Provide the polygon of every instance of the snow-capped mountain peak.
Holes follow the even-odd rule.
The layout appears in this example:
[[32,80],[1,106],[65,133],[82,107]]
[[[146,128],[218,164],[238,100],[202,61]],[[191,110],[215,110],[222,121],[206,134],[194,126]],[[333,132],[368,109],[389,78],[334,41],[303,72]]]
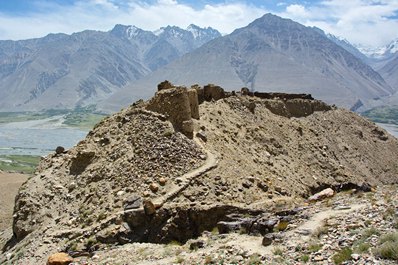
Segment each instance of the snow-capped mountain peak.
[[391,54],[398,52],[398,38],[396,39],[389,44],[386,49],[386,51],[390,53]]
[[193,36],[196,40],[201,34],[201,32],[203,29],[193,24],[190,24],[187,28],[186,30],[192,33]]
[[144,32],[145,31],[135,26],[127,25],[129,26],[125,25],[117,24],[110,32],[120,37],[126,38],[130,40],[134,39],[136,37],[142,32]]
[[361,45],[356,45],[357,49],[370,58],[381,59],[386,58],[398,52],[398,38],[394,40],[389,44],[385,46],[377,47],[372,47]]
[[127,35],[128,39],[132,39],[138,35],[141,29],[140,29],[135,26],[128,26],[126,30],[126,37]]

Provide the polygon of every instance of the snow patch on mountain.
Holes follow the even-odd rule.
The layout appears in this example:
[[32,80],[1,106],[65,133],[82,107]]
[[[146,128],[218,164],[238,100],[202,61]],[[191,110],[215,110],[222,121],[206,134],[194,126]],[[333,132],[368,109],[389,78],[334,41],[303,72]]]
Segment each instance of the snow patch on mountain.
[[385,46],[379,47],[373,47],[358,45],[356,45],[357,49],[361,51],[362,53],[371,58],[379,59],[383,59],[389,57],[394,54],[398,52],[398,39],[395,39],[389,44]]
[[126,30],[126,34],[128,38],[128,39],[132,39],[138,35],[140,31],[140,29],[135,26],[129,26],[129,28],[128,26]]

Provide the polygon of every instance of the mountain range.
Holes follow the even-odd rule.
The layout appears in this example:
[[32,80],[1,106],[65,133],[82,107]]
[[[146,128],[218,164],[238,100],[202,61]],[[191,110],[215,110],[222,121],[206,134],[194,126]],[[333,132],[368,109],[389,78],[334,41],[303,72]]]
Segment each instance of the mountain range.
[[267,14],[248,25],[224,36],[212,28],[201,28],[192,24],[185,29],[174,26],[167,26],[153,32],[144,30],[134,26],[116,25],[112,30],[105,32],[89,30],[68,35],[64,34],[50,34],[42,38],[18,41],[0,41],[0,111],[12,111],[54,109],[71,109],[82,106],[93,105],[104,112],[112,112],[128,105],[135,100],[149,97],[154,91],[158,83],[166,79],[176,84],[186,85],[215,83],[236,90],[246,87],[253,91],[275,91],[308,93],[329,103],[358,111],[384,104],[394,104],[395,93],[398,89],[398,63],[397,42],[393,42],[383,50],[383,56],[364,55],[363,50],[338,37],[324,33],[321,29],[304,26],[289,19],[284,19],[271,14]]
[[212,39],[221,36],[219,32],[211,28],[202,28],[192,25],[185,29],[168,26],[155,33],[143,30],[133,26],[116,25],[111,31],[105,32],[88,30],[70,35],[62,34],[50,34],[43,38],[18,41],[0,41],[0,110],[6,111],[29,110],[36,110],[56,108],[68,109],[93,104],[105,99],[121,88],[178,58],[182,55],[193,50]]
[[233,33],[216,39],[187,54],[115,93],[102,105],[104,109],[116,110],[119,105],[126,105],[138,96],[149,95],[158,82],[166,79],[177,84],[190,84],[197,83],[202,84],[213,83],[238,90],[243,87],[258,91],[279,91],[299,93],[310,93],[315,97],[340,106],[355,110],[366,104],[374,104],[371,102],[391,95],[396,91],[388,85],[382,77],[367,64],[334,42],[314,28],[307,27],[288,19],[284,19],[271,14],[267,14],[243,28],[237,29]]

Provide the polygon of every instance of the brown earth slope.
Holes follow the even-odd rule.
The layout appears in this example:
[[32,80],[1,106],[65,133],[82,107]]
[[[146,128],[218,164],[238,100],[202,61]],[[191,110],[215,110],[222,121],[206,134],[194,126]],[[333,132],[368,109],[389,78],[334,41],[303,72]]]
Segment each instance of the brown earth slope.
[[12,224],[12,217],[15,198],[22,183],[24,183],[28,179],[28,175],[23,174],[13,173],[4,172],[0,171],[0,248],[2,248],[5,242],[5,236],[10,236],[10,232]]
[[[51,253],[67,250],[71,255],[89,255],[108,246],[136,242],[167,243],[173,241],[184,242],[231,220],[233,215],[261,217],[267,225],[275,217],[273,213],[280,205],[279,201],[300,200],[326,187],[331,187],[336,191],[353,188],[368,190],[375,185],[398,183],[398,141],[374,124],[351,112],[333,108],[319,101],[299,97],[266,99],[252,96],[228,94],[213,85],[203,89],[170,88],[159,91],[150,102],[139,102],[99,123],[77,146],[63,153],[50,155],[42,161],[35,176],[22,186],[16,201],[14,222],[15,244],[9,244],[0,260],[25,264],[43,264]],[[252,224],[251,228],[264,235],[264,227]],[[195,119],[198,108],[200,119]]]

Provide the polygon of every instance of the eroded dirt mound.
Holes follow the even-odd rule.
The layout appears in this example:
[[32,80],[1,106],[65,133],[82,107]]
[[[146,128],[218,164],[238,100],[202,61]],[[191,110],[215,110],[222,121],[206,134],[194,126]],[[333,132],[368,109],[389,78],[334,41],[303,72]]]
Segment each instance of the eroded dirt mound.
[[[183,193],[186,195],[179,198],[180,202],[198,201],[220,201],[227,203],[250,205],[271,199],[282,195],[306,197],[326,187],[337,189],[348,187],[384,184],[398,182],[398,164],[396,160],[398,153],[397,140],[371,122],[351,112],[341,109],[317,112],[303,118],[290,118],[274,114],[269,110],[270,101],[247,97],[232,97],[212,103],[204,103],[201,107],[201,117],[198,127],[203,127],[207,137],[206,148],[220,156],[218,167],[199,179]],[[256,105],[253,112],[247,107],[250,103]]]
[[[50,254],[62,251],[75,255],[89,255],[108,246],[136,242],[166,243],[175,240],[185,242],[224,222],[226,229],[240,226],[239,222],[246,222],[251,230],[255,225],[258,233],[263,234],[284,218],[274,212],[281,211],[279,202],[301,200],[326,187],[331,187],[336,191],[347,188],[368,189],[373,186],[398,182],[398,141],[372,123],[351,112],[334,108],[308,97],[261,98],[230,93],[207,93],[218,97],[200,100],[198,121],[197,104],[192,104],[192,96],[204,94],[201,88],[195,86],[196,93],[182,88],[169,87],[160,90],[150,103],[140,102],[102,121],[75,147],[63,153],[50,155],[43,159],[35,176],[23,185],[16,200],[14,219],[14,243],[10,242],[1,259],[24,264],[42,264]],[[183,112],[171,110],[174,103],[179,110],[177,98],[184,98]],[[219,90],[217,86],[208,86],[208,90],[213,88]],[[161,106],[167,106],[167,111],[163,110]]]

